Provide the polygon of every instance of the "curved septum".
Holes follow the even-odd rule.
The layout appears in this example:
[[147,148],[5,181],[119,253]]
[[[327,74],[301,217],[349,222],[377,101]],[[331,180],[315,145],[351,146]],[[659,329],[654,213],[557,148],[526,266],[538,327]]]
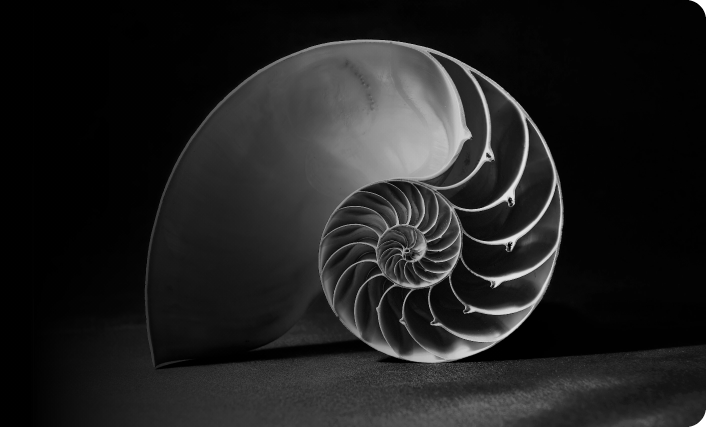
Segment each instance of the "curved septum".
[[528,317],[547,289],[558,251],[563,220],[563,208],[556,170],[545,142],[522,108],[494,82],[466,65],[438,53],[426,51],[453,83],[463,106],[466,124],[472,136],[462,144],[454,161],[436,176],[418,181],[406,179],[384,181],[363,187],[346,198],[332,214],[324,230],[319,253],[319,270],[325,295],[341,322],[353,333],[372,347],[393,357],[420,362],[440,362],[460,359],[487,349],[510,334]]

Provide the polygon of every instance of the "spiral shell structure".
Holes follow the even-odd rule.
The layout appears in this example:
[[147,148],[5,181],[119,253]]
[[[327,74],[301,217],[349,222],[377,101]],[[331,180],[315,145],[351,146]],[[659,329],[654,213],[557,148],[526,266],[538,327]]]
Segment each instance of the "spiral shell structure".
[[458,360],[485,350],[506,337],[524,322],[540,301],[549,284],[559,247],[563,218],[561,193],[555,166],[543,137],[524,111],[511,96],[490,79],[461,62],[437,52],[420,48],[452,81],[463,111],[464,125],[470,136],[459,148],[456,157],[437,175],[420,179],[389,179],[364,186],[351,194],[335,209],[324,229],[319,249],[319,272],[326,299],[340,320],[352,333],[372,347],[390,356],[411,361],[432,363]]
[[544,293],[554,265],[562,223],[560,188],[548,148],[530,118],[504,90],[474,69],[439,52],[419,46],[380,40],[357,40],[316,45],[273,62],[243,81],[210,112],[186,144],[165,186],[151,235],[145,289],[147,329],[154,366],[160,367],[183,360],[226,357],[266,345],[293,327],[322,289],[340,320],[355,334],[376,349],[403,359],[433,362],[458,359],[480,351],[505,337],[527,317]]

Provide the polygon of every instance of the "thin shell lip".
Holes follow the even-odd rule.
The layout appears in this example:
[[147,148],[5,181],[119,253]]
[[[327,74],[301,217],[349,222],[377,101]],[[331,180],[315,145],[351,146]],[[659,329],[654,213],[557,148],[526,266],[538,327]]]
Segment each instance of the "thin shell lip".
[[[155,356],[152,332],[155,320],[150,317],[149,284],[154,262],[155,238],[160,222],[164,214],[165,201],[170,187],[183,168],[184,160],[193,150],[193,144],[204,128],[219,110],[232,99],[239,90],[266,71],[291,58],[310,51],[325,47],[353,44],[389,44],[397,46],[410,48],[428,55],[441,57],[461,65],[468,70],[471,79],[477,87],[476,76],[484,79],[499,89],[512,103],[516,104],[529,123],[536,129],[533,122],[519,104],[508,94],[494,82],[476,70],[451,57],[435,50],[413,44],[395,41],[363,39],[359,40],[342,41],[320,44],[288,55],[264,67],[242,82],[221,101],[216,106],[204,120],[194,133],[179,156],[168,179],[161,197],[151,234],[146,267],[145,300],[148,339],[153,362],[155,366],[159,367],[185,360],[189,360],[199,356],[181,358],[166,361]],[[438,172],[428,176],[420,177],[418,181],[428,181],[443,175],[453,166],[461,152],[462,145],[457,149],[454,157],[450,158]],[[557,175],[556,186],[562,209],[558,237],[555,254],[558,254],[558,248],[561,238],[561,231],[563,227],[563,202],[561,190]],[[540,135],[541,140],[547,152],[552,165],[555,171],[554,162],[544,140]],[[484,147],[488,150],[490,143],[490,136],[488,132]],[[488,116],[488,106],[484,105],[484,114]],[[479,164],[474,171],[473,175],[483,166]],[[550,280],[553,267],[546,282]],[[418,184],[427,185],[419,182],[414,181]],[[535,309],[535,304],[530,311]]]

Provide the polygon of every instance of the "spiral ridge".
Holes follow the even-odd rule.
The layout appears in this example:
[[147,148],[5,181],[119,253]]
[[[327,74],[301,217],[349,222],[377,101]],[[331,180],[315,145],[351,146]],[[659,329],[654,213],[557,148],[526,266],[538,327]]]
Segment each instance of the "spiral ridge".
[[429,57],[450,77],[463,107],[465,123],[472,137],[461,145],[455,160],[437,175],[423,180],[397,179],[379,182],[360,188],[345,199],[332,214],[324,230],[319,253],[319,270],[325,295],[333,310],[348,329],[372,347],[390,356],[413,361],[434,363],[460,359],[487,349],[509,335],[528,317],[546,291],[556,260],[563,221],[563,209],[557,173],[546,144],[536,127],[516,101],[493,81],[459,61],[439,53],[428,50]]

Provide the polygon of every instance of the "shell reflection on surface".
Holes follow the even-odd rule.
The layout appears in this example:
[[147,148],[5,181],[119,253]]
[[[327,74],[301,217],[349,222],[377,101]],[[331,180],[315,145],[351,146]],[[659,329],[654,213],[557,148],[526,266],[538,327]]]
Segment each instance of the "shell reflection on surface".
[[558,249],[562,223],[562,200],[555,167],[544,140],[520,106],[494,82],[455,59],[421,46],[385,41],[352,41],[321,45],[290,55],[260,70],[236,88],[207,117],[189,141],[176,164],[162,196],[151,238],[145,291],[148,335],[154,364],[158,367],[183,360],[227,356],[267,344],[291,329],[321,289],[343,324],[369,345],[389,355],[413,361],[435,362],[458,359],[479,352],[504,338],[525,320],[547,289]]
[[488,78],[456,60],[427,49],[417,47],[443,72],[447,73],[460,101],[463,126],[468,128],[468,139],[459,144],[458,155],[439,174],[423,179],[392,179],[364,186],[347,197],[332,214],[324,230],[319,253],[319,270],[325,295],[334,312],[349,330],[370,346],[388,355],[406,360],[429,363],[457,360],[485,350],[509,335],[528,317],[546,291],[557,256],[563,219],[563,209],[557,174],[545,142],[522,108],[503,90]]

